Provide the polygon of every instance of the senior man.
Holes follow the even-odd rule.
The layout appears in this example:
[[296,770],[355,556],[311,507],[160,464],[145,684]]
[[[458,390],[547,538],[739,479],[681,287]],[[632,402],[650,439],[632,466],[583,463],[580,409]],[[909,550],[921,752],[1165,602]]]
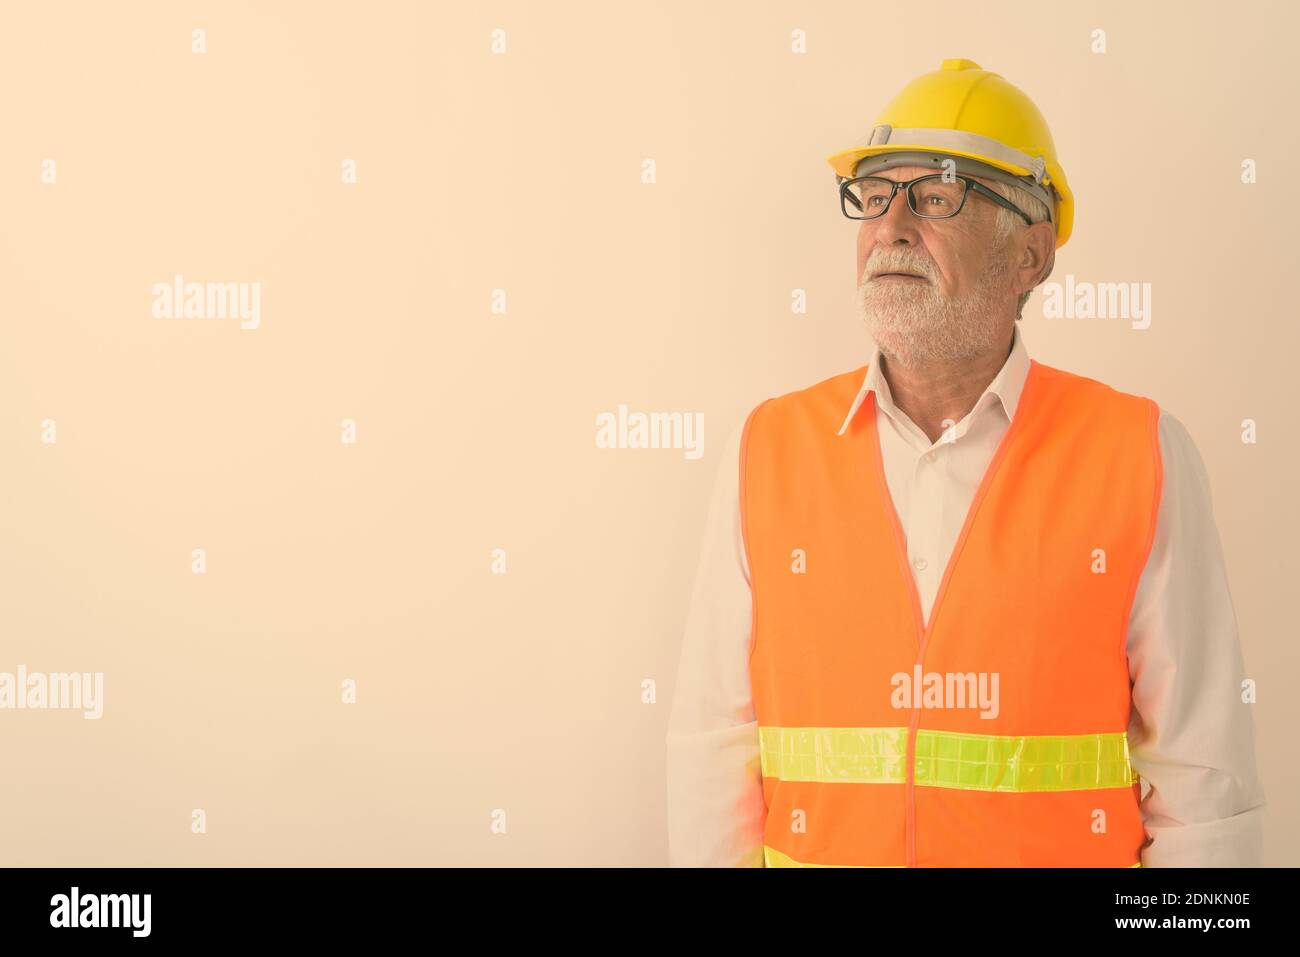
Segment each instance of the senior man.
[[1022,90],[960,58],[914,80],[883,110],[865,144],[832,156],[843,214],[857,221],[857,307],[877,346],[867,365],[758,404],[726,443],[708,519],[667,736],[670,863],[680,866],[1248,866],[1260,863],[1263,793],[1256,773],[1250,699],[1204,464],[1185,427],[1153,401],[1032,360],[1017,324],[1025,299],[1048,275],[1072,228],[1074,201],[1043,116]]

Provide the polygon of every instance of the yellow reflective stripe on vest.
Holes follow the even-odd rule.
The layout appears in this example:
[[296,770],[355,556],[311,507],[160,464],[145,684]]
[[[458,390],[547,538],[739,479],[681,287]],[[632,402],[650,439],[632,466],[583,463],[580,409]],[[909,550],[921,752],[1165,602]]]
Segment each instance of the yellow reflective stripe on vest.
[[[1011,792],[1046,792],[1131,786],[1136,778],[1130,763],[1126,732],[1055,736],[998,736],[918,729],[916,739],[915,785],[924,786]],[[830,783],[906,783],[907,728],[803,728],[759,727],[762,776],[784,780]]]
[[907,728],[805,728],[759,727],[762,776],[788,781],[863,783],[905,783]]
[[[835,865],[806,863],[797,861],[785,854],[767,845],[763,845],[764,866],[769,867],[801,868],[806,867],[903,867],[906,865]],[[1142,866],[1141,862],[1126,866],[1131,868]]]
[[794,867],[798,868],[805,867],[903,867],[906,865],[843,865],[806,863],[797,861],[785,854],[765,844],[763,848],[765,867]]

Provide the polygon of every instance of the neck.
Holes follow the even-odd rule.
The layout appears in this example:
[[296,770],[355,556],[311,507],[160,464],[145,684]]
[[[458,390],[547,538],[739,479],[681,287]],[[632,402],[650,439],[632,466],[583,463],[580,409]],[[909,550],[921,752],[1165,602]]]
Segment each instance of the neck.
[[956,423],[966,416],[1004,365],[1011,351],[1013,328],[1009,328],[998,339],[998,345],[991,351],[967,359],[951,361],[943,360],[904,366],[894,358],[881,355],[881,372],[888,384],[894,404],[916,424],[933,443],[944,433],[946,420]]

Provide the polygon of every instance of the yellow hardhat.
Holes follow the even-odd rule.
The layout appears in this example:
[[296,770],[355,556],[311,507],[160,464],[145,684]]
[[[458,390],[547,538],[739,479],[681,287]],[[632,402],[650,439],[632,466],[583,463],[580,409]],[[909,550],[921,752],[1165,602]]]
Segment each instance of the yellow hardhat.
[[[942,165],[944,156],[977,162],[978,168],[959,161],[957,171],[987,176],[1021,186],[1046,203],[1056,225],[1056,248],[1062,247],[1072,233],[1073,197],[1058,161],[1048,124],[1034,103],[1023,91],[969,59],[946,59],[939,69],[912,80],[882,111],[864,145],[833,154],[828,159],[839,181],[897,165]],[[858,165],[868,157],[881,157],[876,161]]]

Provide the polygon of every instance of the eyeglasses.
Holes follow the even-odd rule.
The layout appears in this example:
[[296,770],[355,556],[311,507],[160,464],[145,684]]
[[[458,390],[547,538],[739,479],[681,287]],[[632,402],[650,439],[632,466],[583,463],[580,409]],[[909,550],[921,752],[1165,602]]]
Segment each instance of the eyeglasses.
[[946,219],[957,215],[963,208],[968,195],[973,191],[1018,214],[1027,224],[1032,225],[1030,217],[1003,197],[970,177],[938,173],[924,175],[908,181],[898,182],[882,177],[868,176],[842,180],[839,188],[842,212],[848,219],[867,220],[882,217],[888,210],[898,190],[906,190],[909,208],[916,216],[927,219]]

